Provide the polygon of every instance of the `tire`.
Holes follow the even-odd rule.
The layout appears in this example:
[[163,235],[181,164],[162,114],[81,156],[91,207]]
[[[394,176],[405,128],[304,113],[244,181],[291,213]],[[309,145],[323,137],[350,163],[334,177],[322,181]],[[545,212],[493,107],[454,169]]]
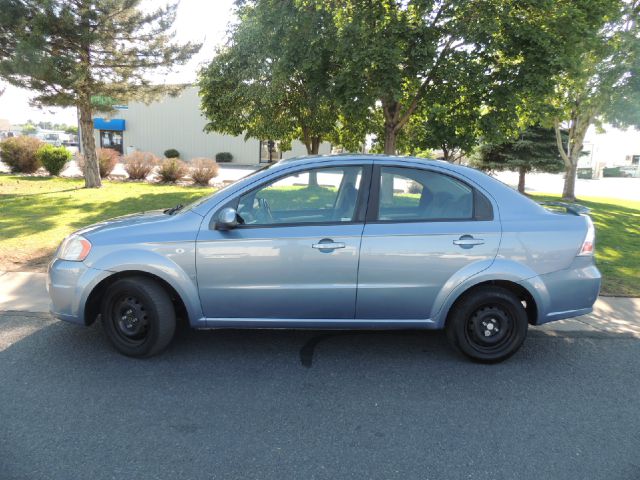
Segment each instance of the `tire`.
[[519,299],[509,290],[499,287],[486,286],[477,288],[466,294],[455,304],[447,320],[446,331],[449,342],[454,348],[473,360],[482,363],[495,363],[505,360],[511,356],[520,348],[526,337],[528,327],[528,323],[526,311]]
[[145,277],[128,277],[114,282],[108,289],[102,300],[101,313],[103,326],[110,341],[119,352],[127,356],[136,357],[149,357],[159,353],[166,348],[173,338],[176,327],[176,317],[174,307],[166,291],[157,282]]

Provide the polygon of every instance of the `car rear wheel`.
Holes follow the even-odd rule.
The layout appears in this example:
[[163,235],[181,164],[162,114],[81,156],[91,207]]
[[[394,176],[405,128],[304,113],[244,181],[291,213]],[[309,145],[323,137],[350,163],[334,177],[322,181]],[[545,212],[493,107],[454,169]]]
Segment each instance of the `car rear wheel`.
[[115,281],[108,289],[103,298],[101,312],[103,326],[109,339],[116,349],[125,355],[135,357],[149,357],[162,351],[172,340],[176,326],[176,319],[174,307],[166,291],[156,282],[151,279],[143,277],[130,277]]
[[446,325],[447,336],[452,346],[473,360],[485,363],[495,363],[507,359],[517,351],[525,340],[528,328],[527,314],[524,307],[516,295],[508,290],[500,287],[480,287],[467,294],[454,305]]

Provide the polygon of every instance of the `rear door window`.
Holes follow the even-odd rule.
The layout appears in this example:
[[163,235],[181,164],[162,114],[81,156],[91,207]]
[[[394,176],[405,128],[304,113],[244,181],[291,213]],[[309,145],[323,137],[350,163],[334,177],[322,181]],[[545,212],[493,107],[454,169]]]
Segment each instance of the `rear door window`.
[[379,197],[377,217],[377,221],[389,221],[398,222],[405,221],[472,220],[474,213],[474,192],[472,188],[464,183],[450,176],[427,170],[396,167],[381,167],[380,172]]

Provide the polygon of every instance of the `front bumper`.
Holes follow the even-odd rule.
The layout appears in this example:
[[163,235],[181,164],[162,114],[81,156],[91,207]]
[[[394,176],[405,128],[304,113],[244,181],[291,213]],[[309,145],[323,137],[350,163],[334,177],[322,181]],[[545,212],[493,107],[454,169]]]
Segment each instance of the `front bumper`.
[[51,300],[50,307],[51,314],[62,320],[77,324],[86,325],[84,314],[84,309],[87,298],[95,285],[108,276],[110,272],[95,269],[87,266],[82,262],[68,261],[55,258],[48,267],[46,286]]

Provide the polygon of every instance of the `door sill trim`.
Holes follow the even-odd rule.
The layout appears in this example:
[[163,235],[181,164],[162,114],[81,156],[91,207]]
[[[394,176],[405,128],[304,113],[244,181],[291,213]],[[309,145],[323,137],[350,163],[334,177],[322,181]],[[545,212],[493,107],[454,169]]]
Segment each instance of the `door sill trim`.
[[211,328],[252,329],[256,328],[279,329],[347,329],[360,330],[383,329],[438,329],[437,323],[430,319],[295,319],[251,318],[206,318],[205,325],[198,328]]

